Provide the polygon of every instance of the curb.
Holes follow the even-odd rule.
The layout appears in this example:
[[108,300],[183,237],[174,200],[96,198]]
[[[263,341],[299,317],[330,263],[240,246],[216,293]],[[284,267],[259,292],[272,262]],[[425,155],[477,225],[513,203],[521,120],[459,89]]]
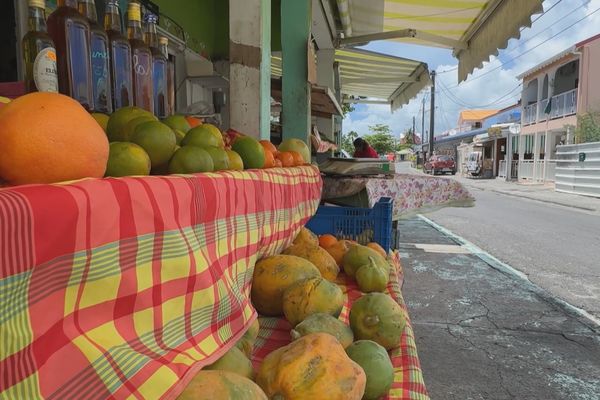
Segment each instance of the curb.
[[454,241],[467,249],[474,255],[494,269],[527,286],[527,288],[544,300],[562,309],[568,314],[578,318],[587,320],[591,324],[582,323],[595,332],[600,333],[600,319],[582,309],[554,296],[544,289],[530,281],[526,274],[501,261],[477,246],[419,213],[418,218],[419,218],[441,233],[447,236]]
[[496,193],[504,195],[509,196],[526,199],[543,203],[551,204],[569,208],[572,208],[592,212],[596,212],[599,210],[592,208],[563,203],[550,200],[539,199],[523,195],[515,194],[516,193],[507,192],[495,189],[490,189],[490,191]]

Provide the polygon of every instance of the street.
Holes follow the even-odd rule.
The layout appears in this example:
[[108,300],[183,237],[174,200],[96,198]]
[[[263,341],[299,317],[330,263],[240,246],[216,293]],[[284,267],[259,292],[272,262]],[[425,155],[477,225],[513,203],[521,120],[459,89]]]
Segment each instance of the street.
[[573,305],[600,317],[600,216],[591,214],[584,211],[513,197],[490,191],[474,189],[476,182],[469,189],[476,199],[476,205],[472,208],[446,208],[430,214],[428,218],[480,247],[507,264],[527,275],[532,282]]

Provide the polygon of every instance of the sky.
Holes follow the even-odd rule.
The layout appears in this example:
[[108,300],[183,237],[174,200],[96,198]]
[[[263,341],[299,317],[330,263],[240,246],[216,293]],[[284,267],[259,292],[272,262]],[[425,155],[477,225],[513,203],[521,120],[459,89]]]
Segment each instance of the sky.
[[[533,27],[522,30],[520,39],[511,39],[506,49],[502,50],[480,69],[474,71],[466,81],[457,86],[458,74],[455,69],[459,62],[451,55],[451,50],[411,45],[388,41],[372,42],[364,47],[369,50],[426,62],[431,70],[437,70],[436,110],[435,129],[436,135],[455,127],[461,110],[471,108],[485,108],[500,109],[515,104],[521,97],[520,81],[515,77],[541,62],[585,39],[600,33],[600,0],[547,0],[543,2],[544,14],[532,15]],[[369,125],[384,124],[390,126],[393,134],[398,137],[412,126],[413,115],[416,119],[416,132],[421,133],[422,106],[423,96],[426,100],[425,128],[428,132],[429,120],[429,88],[421,93],[408,104],[392,113],[388,105],[373,105],[357,104],[355,111],[346,116],[343,123],[343,132],[355,131],[362,135],[369,133]]]

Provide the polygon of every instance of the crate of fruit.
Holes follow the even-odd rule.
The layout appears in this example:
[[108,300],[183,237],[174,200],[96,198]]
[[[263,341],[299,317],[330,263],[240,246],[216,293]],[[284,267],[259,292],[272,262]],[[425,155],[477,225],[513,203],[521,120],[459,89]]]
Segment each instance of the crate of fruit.
[[307,224],[306,227],[318,235],[327,234],[331,234],[335,236],[339,239],[347,239],[356,241],[361,244],[365,245],[370,242],[375,242],[381,245],[386,251],[390,250],[392,242],[392,222],[393,200],[387,197],[383,197],[371,208],[346,207],[330,206],[320,206],[315,214]]

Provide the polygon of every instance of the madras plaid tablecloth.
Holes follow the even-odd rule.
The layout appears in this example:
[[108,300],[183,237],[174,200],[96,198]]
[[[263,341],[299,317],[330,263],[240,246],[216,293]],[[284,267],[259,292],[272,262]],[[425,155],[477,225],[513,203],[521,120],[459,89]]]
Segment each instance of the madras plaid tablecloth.
[[312,167],[217,173],[181,176],[88,180],[56,185],[37,185],[0,189],[0,399],[136,399],[175,398],[200,367],[215,361],[234,344],[257,315],[248,300],[254,262],[260,257],[277,253],[289,245],[299,229],[316,210],[321,196],[322,183],[318,170]]
[[[407,324],[398,347],[392,350],[390,354],[395,373],[392,388],[385,400],[429,400],[429,396],[425,386],[407,308],[401,293],[403,274],[398,252],[393,254],[392,260],[396,267],[395,271],[390,272],[390,281],[387,288],[387,293],[398,302],[405,314]],[[269,353],[291,342],[290,334],[291,326],[284,318],[263,317],[259,317],[260,329],[253,355],[253,362],[256,368]],[[351,304],[362,295],[354,280],[341,273],[338,277],[337,283],[341,286],[346,297],[346,301],[339,319],[347,323]]]

